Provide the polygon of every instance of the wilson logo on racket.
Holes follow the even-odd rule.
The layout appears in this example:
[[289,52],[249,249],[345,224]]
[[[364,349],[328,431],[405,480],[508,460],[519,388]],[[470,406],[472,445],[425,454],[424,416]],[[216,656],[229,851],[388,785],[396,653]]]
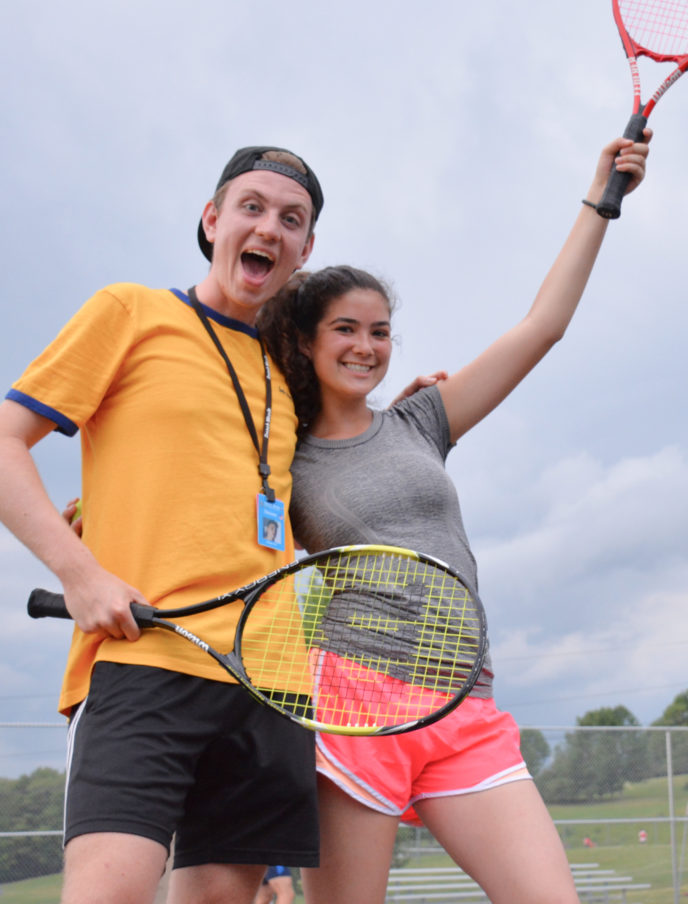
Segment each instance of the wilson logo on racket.
[[209,645],[181,626],[177,625],[175,627],[175,633],[189,640],[206,653],[209,652]]

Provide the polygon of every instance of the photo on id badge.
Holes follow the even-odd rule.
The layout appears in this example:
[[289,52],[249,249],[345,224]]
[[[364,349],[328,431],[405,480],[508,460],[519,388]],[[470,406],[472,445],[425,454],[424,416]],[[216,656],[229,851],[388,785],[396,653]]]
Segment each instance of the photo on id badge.
[[271,502],[261,492],[257,497],[258,541],[260,545],[274,549],[285,550],[284,519],[284,504],[279,499]]

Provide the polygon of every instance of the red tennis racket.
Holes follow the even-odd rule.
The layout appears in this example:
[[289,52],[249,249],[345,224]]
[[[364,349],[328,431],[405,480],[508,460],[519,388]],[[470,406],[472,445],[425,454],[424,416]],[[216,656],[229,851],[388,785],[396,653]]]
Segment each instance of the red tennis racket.
[[[688,68],[688,0],[612,0],[613,13],[630,68],[633,88],[633,108],[631,117],[623,134],[634,141],[643,141],[643,132],[650,114],[659,100],[669,88]],[[642,101],[638,59],[641,55],[661,63],[674,62],[677,66],[662,82],[646,103]],[[598,213],[604,218],[613,219],[620,217],[622,199],[631,177],[629,173],[619,173],[614,167],[601,202],[597,206]]]

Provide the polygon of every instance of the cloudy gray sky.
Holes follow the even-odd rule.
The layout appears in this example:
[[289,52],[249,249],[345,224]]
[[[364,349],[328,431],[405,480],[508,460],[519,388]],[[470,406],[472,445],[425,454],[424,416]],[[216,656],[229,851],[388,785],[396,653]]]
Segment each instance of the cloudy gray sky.
[[[305,0],[251,4],[222,0],[23,1],[3,7],[2,97],[4,317],[0,374],[3,392],[78,306],[101,285],[120,280],[185,288],[204,276],[204,261],[195,244],[195,224],[224,164],[237,146],[264,143],[289,146],[307,158],[320,177],[327,196],[311,265],[353,263],[390,279],[402,303],[394,326],[399,338],[394,364],[378,399],[383,405],[416,374],[438,368],[457,369],[524,314],[579,208],[602,145],[623,130],[630,111],[630,78],[607,0],[578,0],[575,9],[545,0],[514,4],[491,0],[472,5],[455,0],[356,0],[334,5]],[[686,364],[685,231],[678,213],[687,209],[688,84],[679,83],[657,107],[648,179],[612,225],[580,310],[565,339],[500,409],[462,441],[449,460],[480,569],[498,675],[496,699],[525,725],[566,725],[589,709],[622,703],[647,723],[688,685],[685,663],[688,650],[688,430],[685,410]],[[23,612],[28,589],[56,583],[6,532],[0,534],[0,719],[52,719],[68,635],[66,624],[31,623]],[[42,443],[36,456],[57,506],[79,492],[79,440],[55,436]],[[650,85],[661,66],[642,70]]]

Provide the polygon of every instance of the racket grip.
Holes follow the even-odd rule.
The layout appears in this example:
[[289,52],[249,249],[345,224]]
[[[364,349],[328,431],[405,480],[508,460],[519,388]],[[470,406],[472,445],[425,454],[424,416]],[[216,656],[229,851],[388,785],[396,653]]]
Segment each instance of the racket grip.
[[29,616],[33,618],[52,617],[70,619],[71,616],[66,607],[63,595],[39,588],[32,590],[28,601],[27,608]]
[[[619,173],[614,165],[601,201],[597,205],[597,214],[606,219],[615,219],[620,216],[622,200],[631,179],[631,173]],[[635,142],[644,141],[643,131],[647,123],[647,118],[641,114],[632,114],[622,137],[629,138]]]
[[[35,618],[49,617],[67,619],[72,617],[66,607],[63,595],[36,587],[31,593],[27,605],[27,610],[30,617]],[[153,607],[131,602],[132,613],[136,622],[139,627],[152,627],[155,623],[154,618],[158,611]]]

